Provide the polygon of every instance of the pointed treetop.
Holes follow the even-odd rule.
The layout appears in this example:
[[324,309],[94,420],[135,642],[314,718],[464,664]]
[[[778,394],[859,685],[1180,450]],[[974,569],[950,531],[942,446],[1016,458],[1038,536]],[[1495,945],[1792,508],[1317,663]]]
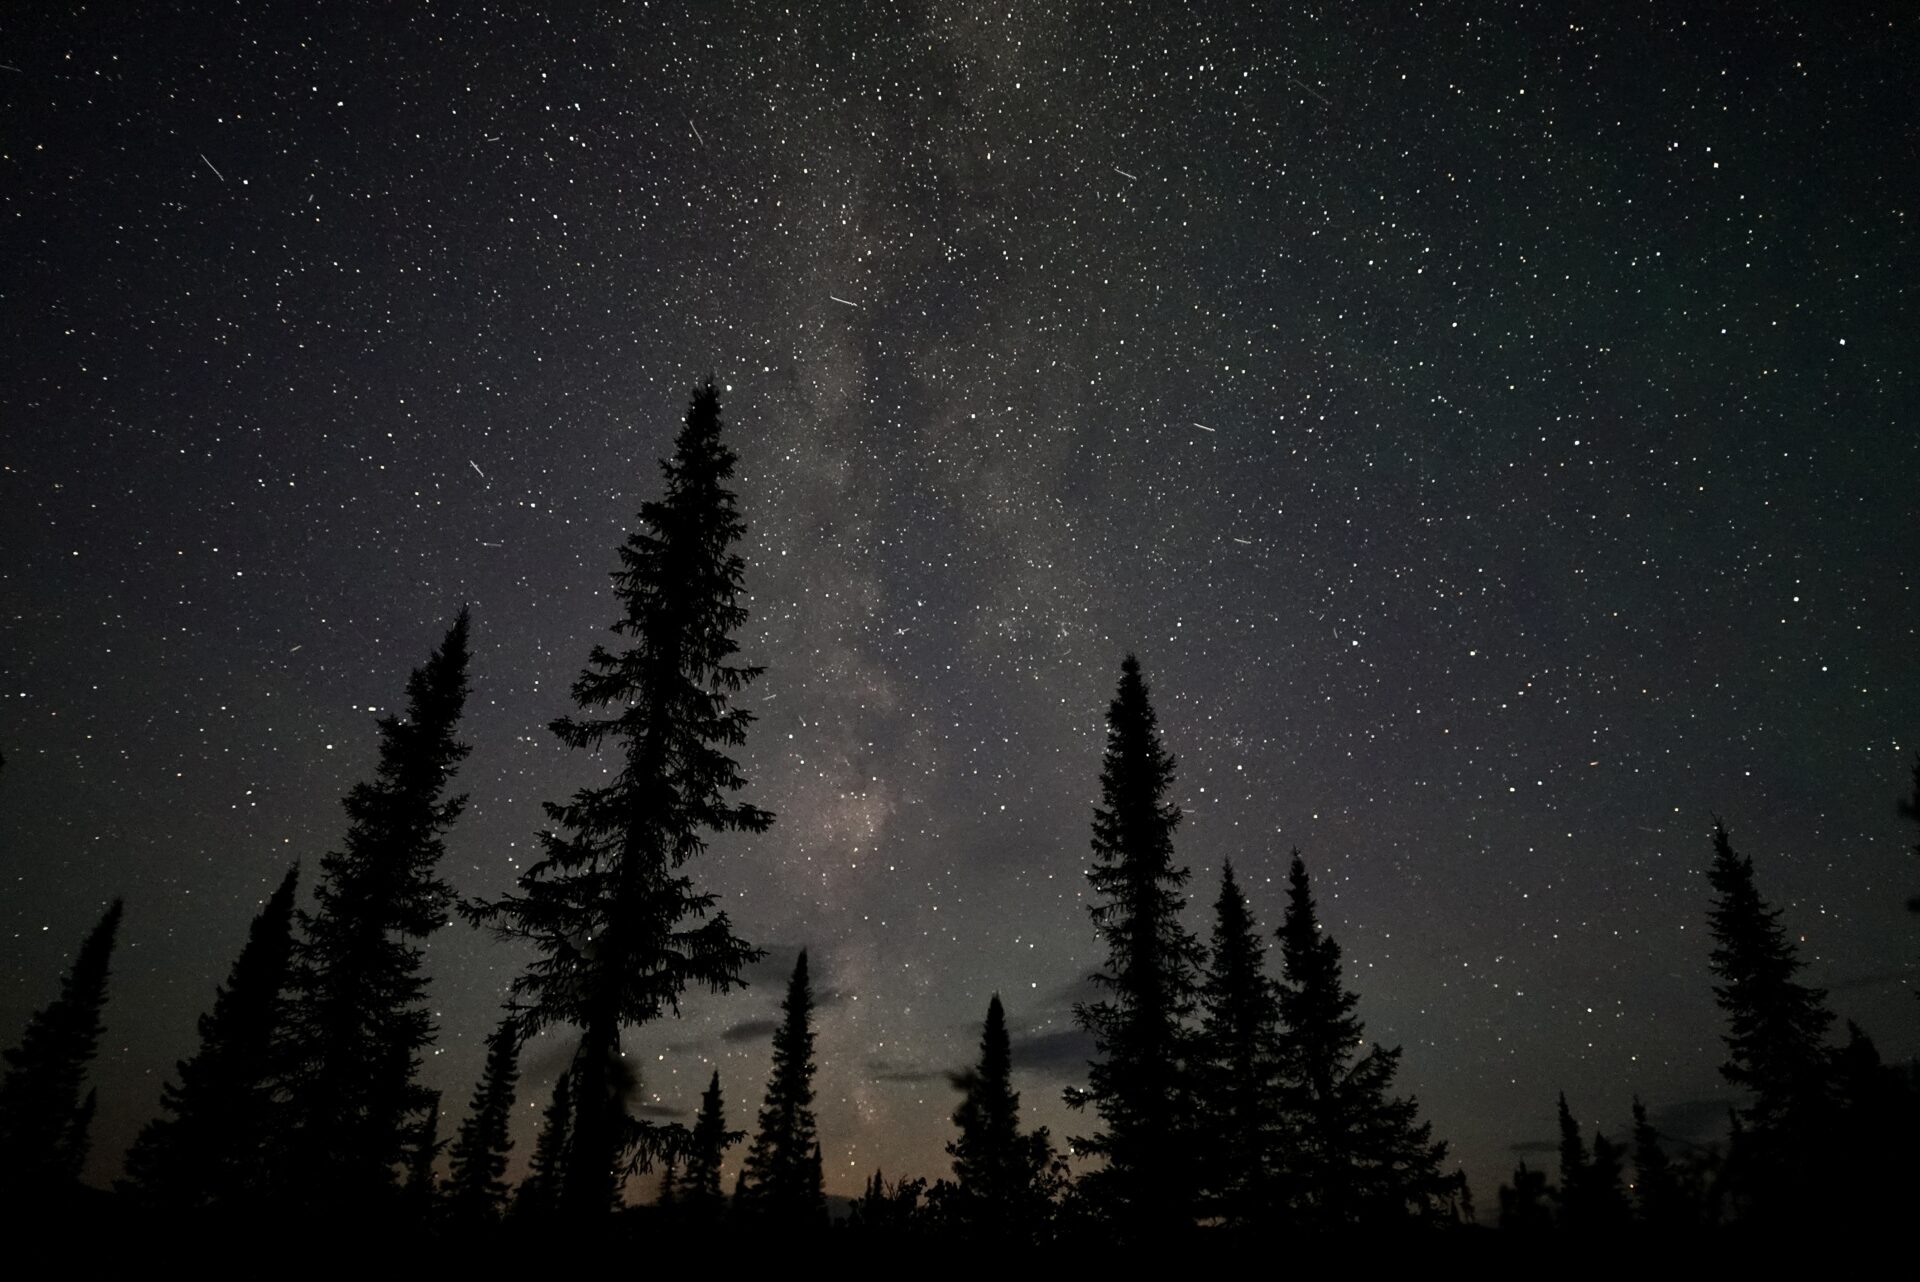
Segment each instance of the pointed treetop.
[[292,924],[300,864],[293,863],[252,921],[246,940],[223,985],[216,988],[212,1008],[198,1017],[199,1047],[193,1057],[177,1064],[174,1078],[162,1086],[161,1114],[143,1128],[126,1158],[124,1190],[147,1206],[190,1211],[219,1206],[227,1210],[258,1199],[270,1173],[265,1158],[277,1113],[275,1093],[286,1007],[285,993],[293,951]]
[[123,913],[123,901],[116,897],[84,941],[54,1001],[31,1017],[19,1046],[3,1051],[7,1070],[0,1087],[0,1151],[6,1155],[5,1169],[0,1169],[0,1192],[10,1186],[29,1194],[77,1180],[89,1150],[93,1095],[81,1095],[88,1063],[94,1058],[101,1034],[110,959]]

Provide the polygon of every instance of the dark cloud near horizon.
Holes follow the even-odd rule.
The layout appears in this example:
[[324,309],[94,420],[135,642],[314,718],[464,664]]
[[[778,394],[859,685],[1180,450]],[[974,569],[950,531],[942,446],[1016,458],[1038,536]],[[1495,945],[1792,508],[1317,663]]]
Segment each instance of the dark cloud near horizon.
[[1080,1029],[1069,1029],[1048,1032],[1024,1034],[1011,1039],[1011,1060],[1015,1068],[1071,1078],[1084,1076],[1087,1064],[1096,1057],[1096,1046],[1092,1035]]

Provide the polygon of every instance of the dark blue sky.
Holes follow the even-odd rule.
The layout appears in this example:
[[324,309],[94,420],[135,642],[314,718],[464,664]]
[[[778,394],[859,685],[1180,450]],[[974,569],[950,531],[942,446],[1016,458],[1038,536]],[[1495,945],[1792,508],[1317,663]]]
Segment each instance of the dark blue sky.
[[[534,18],[472,6],[252,4],[10,14],[0,86],[0,549],[0,1037],[11,1042],[109,896],[125,893],[93,1175],[108,1178],[280,871],[339,839],[338,797],[372,765],[374,726],[462,601],[475,607],[469,808],[447,868],[465,894],[504,889],[552,800],[603,768],[545,732],[585,651],[615,615],[605,576],[700,376],[714,372],[741,465],[759,721],[743,762],[772,832],[718,843],[702,869],[747,938],[775,949],[761,984],[630,1036],[656,1107],[690,1111],[716,1063],[738,1124],[759,1100],[783,966],[806,944],[823,987],[821,1098],[830,1189],[852,1191],[868,1171],[943,1174],[949,1087],[996,989],[1019,1035],[1028,1116],[1074,1131],[1058,1095],[1084,1057],[1066,1010],[1097,952],[1083,878],[1105,710],[1125,650],[1140,653],[1179,773],[1197,931],[1227,857],[1273,926],[1288,847],[1302,848],[1375,1038],[1406,1046],[1401,1081],[1466,1163],[1484,1202],[1565,1088],[1583,1120],[1618,1129],[1636,1092],[1677,1131],[1720,1125],[1719,1034],[1705,967],[1709,815],[1723,815],[1837,1006],[1899,1058],[1915,1055],[1912,831],[1894,813],[1920,729],[1916,591],[1915,20],[1901,6],[1432,5],[1226,5],[656,4]],[[516,956],[456,924],[431,944],[442,1037],[428,1076],[463,1101]],[[529,1105],[566,1053],[536,1048]]]

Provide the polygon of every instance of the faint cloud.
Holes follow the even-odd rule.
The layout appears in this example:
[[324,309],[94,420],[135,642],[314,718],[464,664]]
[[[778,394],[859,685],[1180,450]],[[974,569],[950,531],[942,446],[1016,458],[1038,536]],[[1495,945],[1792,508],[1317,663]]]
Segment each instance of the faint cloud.
[[1722,1138],[1728,1127],[1729,1099],[1706,1098],[1678,1101],[1649,1108],[1649,1120],[1659,1134],[1683,1139]]
[[771,1036],[778,1026],[778,1021],[766,1018],[742,1021],[734,1024],[723,1030],[719,1036],[722,1041],[731,1044],[735,1044],[763,1039]]
[[1092,1034],[1077,1028],[1022,1035],[1011,1039],[1011,1061],[1013,1066],[1061,1076],[1080,1076],[1084,1071],[1087,1063],[1095,1057],[1096,1047]]
[[878,1082],[918,1084],[952,1077],[951,1072],[903,1064],[881,1059],[873,1059],[866,1063],[867,1072],[872,1080]]

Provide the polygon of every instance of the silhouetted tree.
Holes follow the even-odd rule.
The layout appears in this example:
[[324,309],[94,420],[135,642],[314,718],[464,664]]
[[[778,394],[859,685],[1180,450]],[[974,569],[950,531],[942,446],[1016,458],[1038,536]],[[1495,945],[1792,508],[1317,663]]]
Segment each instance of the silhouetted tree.
[[782,1229],[803,1229],[824,1224],[825,1210],[822,1171],[813,1109],[814,1035],[811,1025],[813,999],[805,950],[801,950],[782,1005],[783,1019],[774,1035],[772,1072],[758,1119],[758,1129],[746,1159],[743,1174],[744,1209],[767,1224]]
[[1885,1064],[1870,1036],[1849,1020],[1847,1041],[1837,1052],[1834,1063],[1835,1118],[1827,1136],[1827,1220],[1831,1224],[1875,1231],[1897,1223],[1920,1201],[1920,1173],[1912,1158],[1920,1149],[1920,1095],[1912,1063],[1898,1070]]
[[464,808],[466,797],[447,795],[458,764],[470,750],[454,737],[468,695],[469,615],[463,607],[427,663],[408,678],[406,715],[381,717],[377,776],[352,788],[343,802],[350,821],[343,847],[322,857],[314,912],[301,914],[303,937],[296,947],[290,1015],[293,1062],[285,1084],[294,1131],[280,1177],[298,1203],[364,1211],[390,1199],[397,1169],[412,1148],[408,1117],[427,1108],[426,1092],[415,1081],[422,1054],[436,1031],[425,1000],[422,942],[447,922],[451,890],[437,873],[446,834]]
[[1694,1220],[1679,1180],[1641,1101],[1636,1097],[1632,1105],[1634,1124],[1633,1132],[1634,1194],[1640,1221],[1651,1230],[1673,1232],[1691,1227]]
[[721,1169],[726,1149],[744,1137],[742,1133],[726,1131],[719,1072],[715,1070],[705,1093],[686,1154],[684,1173],[680,1181],[679,1194],[685,1217],[694,1225],[709,1225],[719,1222],[727,1204],[721,1186]]
[[440,1094],[436,1091],[427,1091],[424,1096],[424,1105],[414,1128],[407,1157],[407,1173],[403,1189],[404,1201],[409,1217],[416,1222],[425,1221],[433,1211],[436,1192],[435,1163],[443,1145],[439,1138]]
[[529,1163],[528,1172],[515,1192],[512,1208],[514,1216],[537,1220],[554,1216],[560,1209],[567,1169],[567,1158],[573,1114],[572,1070],[561,1071],[555,1082],[548,1104],[542,1114],[542,1126]]
[[1709,879],[1717,895],[1708,918],[1715,945],[1710,956],[1715,996],[1729,1023],[1723,1038],[1730,1054],[1720,1070],[1727,1080],[1749,1092],[1741,1152],[1736,1154],[1747,1195],[1762,1212],[1772,1214],[1804,1201],[1818,1176],[1816,1156],[1832,1113],[1828,1079],[1832,1058],[1825,1039],[1833,1018],[1825,1003],[1825,991],[1800,984],[1795,978],[1803,965],[1779,921],[1781,913],[1769,907],[1755,886],[1751,859],[1735,854],[1723,824],[1715,818]]
[[1321,930],[1304,863],[1295,850],[1289,869],[1289,899],[1279,934],[1283,967],[1278,997],[1281,1025],[1281,1090],[1291,1129],[1288,1179],[1295,1214],[1306,1227],[1322,1231],[1416,1219],[1430,1222],[1442,1219],[1457,1180],[1440,1172],[1447,1146],[1431,1139],[1431,1126],[1417,1121],[1417,1102],[1389,1095],[1401,1052],[1375,1045],[1361,1055],[1363,1026],[1353,1013],[1359,998],[1344,987],[1338,944]]
[[616,653],[596,644],[570,693],[586,715],[555,720],[552,731],[570,748],[593,750],[612,744],[620,769],[610,781],[545,808],[552,827],[540,836],[544,856],[519,879],[519,894],[467,907],[472,919],[533,945],[539,956],[513,984],[529,1032],[560,1023],[580,1027],[578,1102],[565,1197],[578,1215],[604,1213],[614,1202],[621,1154],[636,1149],[641,1161],[673,1144],[626,1114],[624,1096],[637,1087],[619,1050],[621,1030],[676,1010],[690,984],[722,992],[740,983],[739,968],[761,954],[735,937],[727,915],[681,871],[715,832],[766,830],[770,812],[726,799],[746,782],[727,749],[742,745],[753,714],[731,702],[762,669],[734,664],[734,632],[745,622],[741,558],[731,550],[746,528],[727,485],[736,457],[722,439],[718,393],[710,381],[696,390],[672,458],[663,463],[664,495],[640,508],[639,526],[622,545],[612,583],[623,613],[612,629],[627,643]]
[[1824,1005],[1825,992],[1795,982],[1801,966],[1796,948],[1779,924],[1780,912],[1769,907],[1756,890],[1751,860],[1733,852],[1724,826],[1716,819],[1710,880],[1718,896],[1709,918],[1715,943],[1711,961],[1716,997],[1729,1018],[1729,1060],[1720,1070],[1727,1079],[1753,1093],[1752,1103],[1743,1113],[1750,1126],[1768,1129],[1782,1127],[1797,1110],[1817,1102],[1822,1094],[1830,1055],[1824,1039],[1833,1017]]
[[1065,1100],[1075,1109],[1093,1104],[1105,1129],[1071,1141],[1075,1153],[1103,1157],[1106,1164],[1082,1177],[1082,1193],[1113,1223],[1131,1236],[1154,1237],[1191,1226],[1197,1207],[1198,1162],[1187,1021],[1196,1004],[1201,947],[1180,921],[1190,869],[1174,864],[1173,833],[1182,813],[1168,798],[1176,761],[1161,745],[1156,718],[1137,658],[1128,654],[1108,717],[1101,781],[1102,805],[1094,813],[1092,846],[1096,860],[1087,875],[1097,898],[1089,911],[1108,952],[1106,968],[1092,977],[1110,996],[1074,1007],[1077,1022],[1094,1037],[1098,1058],[1088,1065],[1088,1087],[1068,1089]]
[[990,999],[983,1029],[978,1066],[953,1076],[952,1081],[963,1097],[951,1118],[960,1134],[946,1145],[956,1179],[952,1194],[946,1198],[946,1212],[977,1237],[1024,1239],[1034,1234],[1045,1215],[1049,1196],[1048,1175],[1055,1159],[1047,1127],[1023,1135],[1019,1125],[1019,1096],[1011,1085],[1011,1048],[1002,1003],[996,993]]
[[1623,1151],[1597,1130],[1589,1150],[1562,1091],[1557,1100],[1559,1139],[1561,1227],[1573,1232],[1589,1234],[1620,1231],[1631,1218],[1622,1172]]
[[679,1219],[679,1196],[677,1186],[679,1174],[677,1157],[670,1154],[664,1159],[662,1172],[655,1201],[656,1208],[663,1217],[673,1220]]
[[1570,1230],[1585,1231],[1591,1228],[1591,1217],[1586,1202],[1589,1157],[1579,1126],[1569,1107],[1564,1092],[1560,1092],[1557,1099],[1558,1142],[1560,1226]]
[[293,948],[292,925],[298,876],[297,863],[287,873],[252,921],[247,938],[222,987],[216,988],[212,1010],[198,1017],[199,1047],[192,1057],[176,1064],[176,1079],[162,1086],[161,1115],[143,1128],[126,1159],[126,1190],[145,1204],[177,1211],[239,1206],[259,1199],[269,1174],[267,1159],[276,1117],[275,1090],[285,1015],[285,994]]
[[1517,1165],[1511,1185],[1502,1185],[1499,1190],[1499,1227],[1504,1230],[1526,1233],[1544,1233],[1555,1227],[1551,1203],[1553,1194],[1548,1185],[1545,1173],[1530,1169],[1523,1160]]
[[1450,1177],[1451,1187],[1444,1201],[1446,1215],[1456,1227],[1474,1226],[1478,1223],[1473,1195],[1464,1167],[1456,1167],[1454,1174]]
[[877,1168],[864,1186],[862,1195],[849,1209],[847,1229],[883,1239],[903,1237],[913,1231],[922,1213],[921,1200],[927,1191],[927,1180],[902,1178],[889,1183]]
[[462,1122],[450,1149],[450,1171],[446,1189],[448,1210],[456,1220],[469,1223],[496,1219],[506,1207],[509,1190],[504,1177],[512,1145],[511,1124],[519,1073],[520,1036],[516,1020],[509,1014],[487,1040],[488,1051],[482,1076],[473,1093],[469,1114]]
[[1631,1206],[1624,1180],[1623,1163],[1627,1151],[1596,1129],[1593,1137],[1587,1169],[1586,1201],[1594,1225],[1602,1231],[1620,1231],[1632,1221]]
[[110,959],[123,913],[122,900],[115,899],[83,942],[55,1000],[31,1016],[19,1045],[2,1053],[8,1070],[0,1084],[0,1196],[16,1203],[60,1193],[76,1184],[90,1149],[90,1128],[95,1106],[94,1091],[81,1092],[101,1034]]
[[1274,1208],[1277,1149],[1284,1141],[1278,1104],[1277,1058],[1279,1013],[1275,985],[1265,971],[1265,948],[1229,862],[1223,871],[1205,977],[1201,989],[1202,1024],[1196,1078],[1205,1107],[1200,1121],[1208,1208],[1228,1224],[1241,1224],[1265,1217]]

